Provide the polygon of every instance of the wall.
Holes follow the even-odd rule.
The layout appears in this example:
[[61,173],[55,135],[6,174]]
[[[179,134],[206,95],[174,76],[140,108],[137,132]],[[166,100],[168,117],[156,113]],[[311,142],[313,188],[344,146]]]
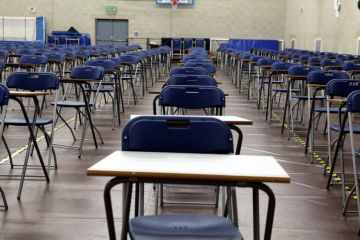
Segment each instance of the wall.
[[[30,0],[0,0],[0,12],[0,16],[27,16],[42,15],[46,16],[47,28],[47,34],[53,30],[66,30],[72,25],[81,32],[89,32],[93,41],[95,36],[95,18],[104,18],[129,19],[129,32],[130,36],[135,31],[139,31],[139,37],[148,38],[146,37],[157,38],[168,36],[208,37],[231,38],[250,38],[283,39],[285,32],[286,4],[286,0],[196,0],[194,7],[188,7],[180,6],[172,10],[169,6],[158,6],[154,4],[155,0]],[[117,6],[119,12],[114,16],[105,15],[105,8],[110,5]],[[33,6],[36,10],[36,13],[31,13],[28,9]]]
[[353,0],[342,0],[342,9],[339,17],[335,18],[334,0],[288,0],[285,33],[286,46],[290,48],[290,39],[295,38],[296,40],[296,48],[312,50],[315,50],[315,38],[322,38],[322,51],[329,51],[342,53],[355,54],[357,53],[356,39],[360,36],[360,11],[357,7],[357,1]]

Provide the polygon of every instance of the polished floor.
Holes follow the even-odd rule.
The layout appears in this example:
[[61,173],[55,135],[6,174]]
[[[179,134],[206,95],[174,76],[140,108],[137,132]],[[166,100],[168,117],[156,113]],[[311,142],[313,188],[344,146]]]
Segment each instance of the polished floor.
[[[86,176],[86,169],[110,153],[121,148],[121,130],[131,114],[152,114],[152,101],[155,95],[146,94],[137,105],[131,104],[121,117],[121,125],[112,130],[111,125],[111,104],[106,104],[94,114],[94,121],[103,136],[104,143],[96,150],[92,142],[85,142],[82,159],[78,159],[76,150],[56,148],[59,169],[51,171],[49,185],[42,178],[26,180],[21,200],[16,198],[19,181],[13,177],[11,179],[2,177],[0,183],[6,193],[9,205],[8,211],[0,210],[0,240],[21,240],[25,239],[48,240],[83,240],[108,239],[103,199],[103,187],[110,178]],[[301,139],[305,138],[305,126],[297,124],[295,130],[298,138],[288,139],[286,134],[281,135],[279,122],[275,120],[270,126],[266,121],[262,110],[258,110],[254,101],[249,102],[245,96],[239,93],[225,75],[220,70],[216,77],[223,83],[218,86],[230,95],[226,99],[226,115],[235,115],[254,120],[254,126],[241,126],[244,136],[244,140],[241,154],[274,156],[291,177],[291,184],[269,184],[275,193],[277,201],[275,219],[273,230],[273,239],[280,240],[298,239],[341,240],[359,239],[357,233],[359,226],[357,214],[341,215],[341,194],[339,185],[335,185],[329,190],[325,189],[327,177],[323,175],[323,167],[317,162],[310,164],[310,157],[305,155]],[[247,240],[252,238],[251,190],[241,188],[238,192],[239,222],[240,229]],[[13,153],[26,144],[27,134],[25,128],[11,127],[4,132]],[[197,192],[197,200],[204,199],[209,190],[186,188],[179,192],[168,192],[167,197],[178,200],[187,200]],[[213,207],[197,207],[168,205],[160,211],[166,213],[182,213],[188,211],[202,213],[216,213]],[[121,219],[121,187],[114,189],[113,197],[116,221],[119,231]],[[67,129],[63,127],[56,130],[55,143],[75,145]],[[146,187],[146,214],[152,214],[154,210],[154,196],[151,185]],[[0,174],[19,174],[20,170],[15,169],[11,170],[8,161],[4,161],[0,166]],[[326,137],[316,132],[316,144],[322,145],[326,144]],[[24,157],[24,151],[14,157],[16,163],[21,163]],[[74,111],[70,110],[65,112],[66,119],[71,119],[74,115]],[[42,175],[38,169],[30,169],[27,174]],[[325,159],[325,148],[317,148],[320,156]],[[277,116],[281,116],[282,109],[275,107],[274,111]],[[16,106],[9,110],[9,114],[16,114],[18,110]],[[265,205],[267,200],[265,196],[261,196],[261,204]],[[152,90],[161,88],[161,83],[156,83]],[[1,145],[1,158],[5,157],[4,149]],[[40,140],[39,145],[44,149],[44,140]],[[261,216],[265,216],[265,208],[262,209]],[[35,156],[30,162],[37,163]],[[355,202],[351,202],[351,206],[355,208]],[[86,133],[90,138],[90,130]]]

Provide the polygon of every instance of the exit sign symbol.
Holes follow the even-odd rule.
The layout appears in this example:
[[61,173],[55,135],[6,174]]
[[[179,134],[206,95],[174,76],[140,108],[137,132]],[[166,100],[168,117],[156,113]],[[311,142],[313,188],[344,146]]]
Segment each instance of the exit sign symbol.
[[110,6],[106,7],[106,13],[110,15],[115,15],[117,12],[117,7],[115,6]]

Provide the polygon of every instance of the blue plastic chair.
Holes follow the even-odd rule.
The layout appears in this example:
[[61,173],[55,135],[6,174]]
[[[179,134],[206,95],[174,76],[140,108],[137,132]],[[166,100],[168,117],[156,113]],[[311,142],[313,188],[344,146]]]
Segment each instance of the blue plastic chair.
[[[61,108],[75,108],[77,112],[81,121],[81,116],[84,116],[84,124],[79,147],[75,147],[78,149],[78,157],[80,158],[82,154],[82,149],[84,141],[86,129],[89,124],[96,149],[98,146],[97,140],[95,132],[97,133],[99,137],[102,144],[103,144],[103,140],[99,131],[94,125],[92,121],[91,114],[91,109],[93,105],[90,100],[90,91],[85,91],[85,89],[91,89],[91,85],[88,80],[95,80],[99,81],[102,80],[104,76],[104,68],[97,66],[79,66],[81,67],[76,67],[72,70],[70,75],[70,79],[63,80],[62,83],[74,84],[79,87],[79,92],[76,96],[76,99],[65,98],[65,96],[70,97],[67,94],[68,86],[66,88],[63,100],[56,102],[58,108],[57,111],[57,116],[63,121],[70,131],[75,142],[76,140],[75,135],[71,127],[67,124],[65,119],[61,116]],[[84,112],[80,111],[84,108]],[[75,125],[77,124],[75,120]]]
[[128,94],[128,105],[130,105],[130,101],[131,93],[132,93],[135,106],[137,102],[137,95],[134,86],[138,72],[140,60],[140,58],[138,55],[124,54],[119,57],[120,61],[120,65],[121,65],[123,69],[123,73],[121,75],[121,82],[126,81],[130,86]]
[[343,68],[344,61],[343,60],[335,59],[322,59],[320,63],[321,68],[324,70],[342,70]]
[[[219,120],[207,118],[157,116],[155,117],[139,117],[132,120],[124,127],[122,138],[122,147],[123,151],[147,151],[170,152],[203,153],[217,153],[224,154],[233,152],[232,134],[228,126]],[[178,239],[242,239],[242,235],[234,224],[228,219],[223,217],[207,215],[158,215],[156,216],[139,216],[130,220],[129,227],[129,232],[131,239],[169,239],[173,238]],[[188,231],[178,231],[175,229],[180,226]]]
[[169,75],[171,76],[177,74],[197,75],[209,75],[209,73],[208,69],[201,67],[174,67],[176,68],[172,68]]
[[195,47],[203,48],[204,49],[206,48],[206,44],[205,39],[201,38],[196,38],[195,41]]
[[209,108],[214,109],[216,115],[222,115],[222,110],[225,106],[225,96],[221,89],[216,87],[206,86],[195,86],[173,85],[168,86],[164,87],[158,96],[154,98],[153,107],[154,115],[156,115],[156,102],[159,98],[159,104],[162,108],[162,114],[166,114],[166,107],[176,107],[178,110],[183,109],[202,109]]
[[[314,132],[315,128],[314,123],[314,118],[315,112],[322,113],[328,112],[326,108],[322,106],[315,109],[316,100],[323,100],[326,98],[323,96],[318,96],[318,92],[324,88],[318,86],[325,86],[330,81],[334,79],[350,79],[347,73],[340,71],[324,71],[318,70],[310,73],[307,78],[309,92],[311,88],[312,89],[311,85],[315,85],[317,86],[313,92],[314,93],[308,92],[308,93],[311,103],[309,103],[309,114],[310,116],[308,126],[306,142],[305,149],[305,153],[309,152],[308,151],[308,147],[310,142],[310,136],[312,140],[310,148],[313,150],[314,144]],[[312,154],[311,155],[311,162],[313,161]]]
[[211,76],[207,75],[194,75],[180,74],[176,74],[171,76],[170,77],[167,81],[163,87],[170,85],[189,85],[208,86],[212,86],[217,87],[217,83],[215,79]]
[[343,65],[343,70],[347,72],[351,78],[355,79],[359,77],[360,73],[360,62],[356,62],[348,61],[350,62],[345,62]]
[[[125,109],[124,107],[119,72],[117,68],[118,64],[114,60],[108,59],[93,59],[85,62],[84,66],[96,66],[103,67],[105,72],[105,77],[104,81],[95,82],[98,86],[90,89],[85,89],[86,91],[90,91],[95,94],[93,104],[94,102],[94,108],[96,103],[98,94],[103,92],[103,94],[107,93],[112,100],[112,104],[113,124],[112,128],[115,129],[115,120],[116,116],[115,115],[117,111],[119,125],[120,123],[120,103],[122,106],[123,113]],[[104,96],[105,104],[106,102],[106,97]],[[114,97],[111,93],[115,92]],[[120,59],[117,60],[120,62]]]
[[189,51],[189,49],[193,47],[193,39],[191,38],[184,38],[183,41],[183,52],[185,53]]
[[[304,95],[305,89],[304,85],[307,79],[309,73],[316,70],[320,70],[320,67],[316,66],[311,66],[295,65],[288,68],[288,85],[287,94],[285,102],[285,107],[283,116],[282,127],[281,133],[283,133],[285,126],[285,122],[287,122],[288,127],[288,138],[290,138],[290,130],[293,130],[293,113],[292,109],[293,109],[292,99],[298,100],[298,109],[301,100],[307,101],[308,97]],[[300,90],[300,94],[294,96],[292,93],[294,92],[298,93]],[[294,85],[299,85],[299,87],[294,90]]]
[[65,68],[64,70],[65,62],[65,54],[58,52],[53,52],[44,54],[47,58],[48,64],[48,70],[54,73],[56,73],[56,67],[57,69],[57,73],[60,78],[62,78],[64,75]]
[[206,68],[209,72],[210,75],[215,75],[216,71],[216,66],[212,63],[204,62],[206,63],[198,62],[188,62],[184,64],[184,67],[201,67]]
[[[4,85],[0,83],[0,106],[2,109],[2,111],[0,115],[0,142],[1,142],[3,138],[4,122],[6,115],[9,98],[9,92],[8,88]],[[0,185],[0,193],[2,197],[3,201],[3,206],[7,211],[8,207],[8,206],[5,194],[3,190]]]
[[[53,144],[55,121],[55,113],[50,117],[44,117],[42,113],[43,104],[45,100],[45,96],[42,96],[41,103],[36,96],[30,96],[33,100],[35,109],[33,118],[29,118],[25,107],[20,98],[16,97],[12,98],[20,105],[22,111],[23,117],[13,117],[5,118],[4,122],[5,126],[23,126],[28,128],[30,136],[28,142],[28,146],[23,168],[18,194],[18,199],[20,199],[24,181],[25,181],[25,175],[29,158],[31,152],[35,149],[39,159],[40,164],[45,176],[47,182],[49,181],[48,172],[49,174],[52,158],[54,156],[55,169],[57,167],[55,151],[54,152]],[[16,72],[10,74],[7,79],[7,87],[10,88],[28,91],[42,91],[55,90],[55,100],[58,98],[59,80],[55,74],[49,73]],[[47,171],[39,148],[36,141],[36,136],[39,129],[44,135],[49,147],[48,162],[48,169]],[[51,125],[51,132],[50,136],[45,129],[46,125]],[[8,149],[7,150],[12,168],[14,166],[10,152]],[[4,144],[6,148],[8,144]]]
[[48,61],[47,57],[43,55],[24,55],[20,57],[19,62],[21,65],[22,63],[21,68],[30,69],[34,69],[34,71],[38,71],[40,72],[46,69],[46,64],[47,66]]
[[172,56],[174,58],[175,58],[175,54],[179,59],[181,58],[183,54],[182,49],[182,40],[179,38],[174,38],[171,40]]

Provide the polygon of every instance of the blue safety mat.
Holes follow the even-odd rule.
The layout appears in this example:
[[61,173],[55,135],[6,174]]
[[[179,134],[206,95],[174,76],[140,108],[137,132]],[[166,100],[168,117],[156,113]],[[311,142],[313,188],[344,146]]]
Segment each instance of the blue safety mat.
[[228,46],[232,48],[239,49],[237,50],[249,51],[254,48],[259,49],[279,50],[279,41],[277,40],[272,40],[252,39],[230,39],[229,42]]

